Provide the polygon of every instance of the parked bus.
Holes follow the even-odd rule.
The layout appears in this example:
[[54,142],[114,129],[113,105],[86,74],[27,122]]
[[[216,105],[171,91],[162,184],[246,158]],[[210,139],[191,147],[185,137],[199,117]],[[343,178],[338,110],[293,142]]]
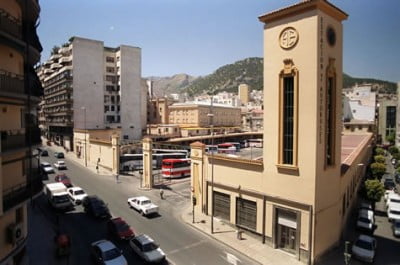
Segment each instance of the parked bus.
[[262,148],[263,146],[263,139],[250,139],[248,140],[249,146],[250,147],[255,147]]
[[183,177],[190,176],[190,168],[191,164],[190,159],[163,159],[162,164],[161,171],[162,169],[162,176],[165,178],[170,178]]
[[227,144],[231,144],[235,147],[237,152],[240,152],[241,144],[238,142],[226,142]]
[[231,143],[220,143],[222,144],[218,144],[218,153],[225,154],[235,154],[237,150],[235,146]]
[[214,153],[212,154],[217,154],[218,152],[218,146],[216,145],[206,145],[205,150],[206,153],[210,154]]
[[172,153],[182,153],[186,154],[186,158],[188,158],[190,155],[190,151],[185,149],[178,149],[180,150],[174,149],[152,149],[152,152],[155,153],[159,154]]
[[[123,171],[130,171],[139,170],[143,169],[143,154],[125,154],[120,156],[120,170]],[[152,154],[152,163],[153,169],[160,169],[162,164],[162,160],[164,159],[171,158],[186,158],[186,154],[184,153],[163,153],[159,154]]]

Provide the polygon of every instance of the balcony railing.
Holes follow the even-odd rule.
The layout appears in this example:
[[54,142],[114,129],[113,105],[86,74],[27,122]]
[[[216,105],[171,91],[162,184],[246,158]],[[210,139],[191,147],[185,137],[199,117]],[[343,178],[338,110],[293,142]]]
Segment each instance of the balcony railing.
[[24,94],[24,79],[22,75],[13,74],[13,73],[5,71],[1,69],[0,70],[0,91],[3,92],[8,92],[13,93]]
[[42,179],[37,169],[33,169],[26,182],[12,187],[3,191],[3,212],[7,211],[12,208],[41,192],[43,188]]
[[4,152],[9,151],[14,149],[23,148],[26,146],[26,138],[25,133],[23,129],[19,130],[17,130],[1,131],[1,151]]
[[16,18],[7,13],[5,10],[0,8],[0,30],[4,31],[13,36],[19,38],[21,38],[22,34],[22,31],[21,22]]
[[25,41],[31,46],[35,48],[39,53],[42,52],[43,49],[37,34],[36,27],[33,23],[29,25],[27,25],[28,29],[27,32],[28,32],[25,37]]

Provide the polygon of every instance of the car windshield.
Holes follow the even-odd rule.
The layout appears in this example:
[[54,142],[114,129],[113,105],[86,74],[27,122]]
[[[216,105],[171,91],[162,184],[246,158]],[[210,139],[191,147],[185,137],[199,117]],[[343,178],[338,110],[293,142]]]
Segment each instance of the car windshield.
[[86,193],[82,190],[77,190],[76,192],[75,190],[75,195],[81,195]]
[[400,203],[400,199],[390,199],[390,202],[399,203]]
[[355,244],[356,246],[361,248],[364,249],[369,250],[373,250],[373,246],[372,245],[370,242],[365,241],[358,239],[360,240],[357,240]]
[[51,165],[45,165],[42,167],[47,168],[51,168]]
[[396,228],[400,228],[400,222],[398,221],[394,223],[394,225]]
[[103,258],[105,261],[114,259],[120,256],[121,254],[119,250],[115,248],[113,249],[108,250],[103,253]]
[[400,215],[400,211],[396,210],[390,210],[390,212],[391,214]]
[[116,227],[119,233],[120,232],[124,232],[129,230],[130,229],[128,225],[126,223],[118,222],[116,225]]
[[359,217],[359,221],[366,223],[370,223],[371,222],[368,218],[364,217]]
[[151,201],[149,200],[144,200],[144,202],[143,200],[141,204],[143,205],[150,204],[151,204]]
[[151,243],[144,244],[143,247],[143,251],[146,252],[152,251],[157,249],[158,247],[157,245],[151,242]]
[[61,203],[69,201],[69,200],[68,196],[64,195],[60,196],[54,196],[53,198],[54,202],[59,203]]

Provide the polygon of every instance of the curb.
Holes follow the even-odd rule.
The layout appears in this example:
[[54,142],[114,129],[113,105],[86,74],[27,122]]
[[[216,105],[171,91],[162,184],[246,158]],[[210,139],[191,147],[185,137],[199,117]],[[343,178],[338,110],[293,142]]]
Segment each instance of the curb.
[[182,215],[181,213],[181,220],[192,228],[200,232],[210,238],[224,245],[225,246],[238,252],[244,256],[245,256],[257,264],[263,265],[263,263],[262,263],[245,253],[238,249],[234,248],[230,245],[224,241],[221,240],[202,230],[194,225],[190,222],[185,220],[183,216],[183,214],[187,214],[186,209]]

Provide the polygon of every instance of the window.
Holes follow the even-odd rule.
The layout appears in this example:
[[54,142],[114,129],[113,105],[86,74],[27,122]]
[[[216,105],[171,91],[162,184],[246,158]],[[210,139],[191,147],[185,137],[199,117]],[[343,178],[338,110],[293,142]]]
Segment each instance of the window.
[[279,159],[278,164],[293,167],[297,167],[297,102],[298,92],[297,94],[298,86],[298,71],[294,66],[292,60],[284,60],[284,68],[280,74],[280,99],[279,106],[280,110],[279,141],[280,146],[279,151]]
[[116,81],[115,76],[107,75],[106,77],[106,81],[108,81],[114,83],[115,83],[115,79]]
[[386,136],[388,136],[395,133],[396,125],[396,106],[387,106],[386,109]]
[[114,58],[112,57],[107,56],[106,58],[106,62],[110,62],[113,63],[114,62]]
[[112,104],[111,107],[111,111],[115,111],[115,108]]
[[115,72],[115,68],[111,67],[106,67],[106,72],[110,73],[114,73]]
[[105,112],[109,111],[109,106],[107,105],[104,106],[104,110]]
[[334,66],[335,59],[329,58],[329,64],[327,70],[326,96],[325,106],[325,166],[331,166],[335,164],[335,147],[336,125],[335,127],[336,121],[336,74]]

